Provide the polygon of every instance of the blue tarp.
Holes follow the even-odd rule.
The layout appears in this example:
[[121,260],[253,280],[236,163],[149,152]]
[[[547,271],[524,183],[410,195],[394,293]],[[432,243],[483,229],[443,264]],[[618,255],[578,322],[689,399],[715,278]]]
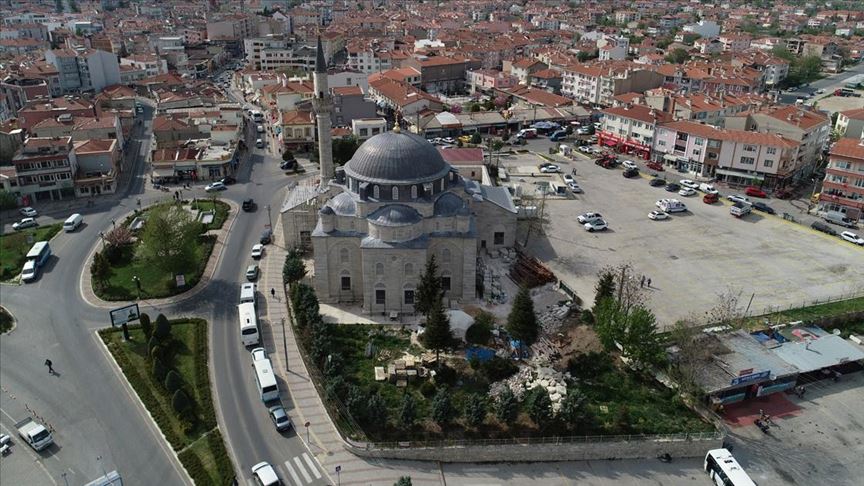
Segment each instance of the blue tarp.
[[485,362],[491,359],[495,354],[493,350],[485,348],[473,347],[466,349],[466,360],[476,359],[481,362]]

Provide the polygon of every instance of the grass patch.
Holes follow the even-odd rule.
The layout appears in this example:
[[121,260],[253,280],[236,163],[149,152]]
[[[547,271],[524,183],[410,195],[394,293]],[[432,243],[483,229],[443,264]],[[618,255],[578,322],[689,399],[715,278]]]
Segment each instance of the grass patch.
[[771,325],[782,323],[797,321],[812,321],[842,315],[851,312],[855,312],[864,311],[864,297],[859,297],[851,299],[791,309],[752,317],[747,319],[746,323],[748,328],[759,328],[764,327],[766,321]]
[[213,222],[208,225],[205,225],[206,230],[218,230],[224,225],[230,211],[230,206],[223,201],[198,199],[189,206],[194,210],[207,211],[213,210],[215,205],[215,214]]
[[216,236],[200,236],[198,242],[195,259],[189,262],[182,268],[177,268],[173,273],[185,275],[186,287],[178,288],[175,281],[174,274],[164,273],[144,259],[138,257],[136,253],[138,244],[134,244],[123,249],[123,253],[119,263],[112,266],[110,277],[105,285],[94,285],[94,291],[101,299],[110,301],[131,300],[137,297],[137,289],[132,277],[137,276],[141,282],[141,297],[154,298],[161,298],[179,294],[195,286],[201,278],[216,242]]
[[130,341],[124,342],[121,329],[108,329],[100,331],[100,335],[131,385],[174,450],[179,451],[180,460],[197,484],[225,485],[235,474],[216,423],[208,371],[208,353],[207,322],[200,319],[182,319],[171,321],[171,343],[163,346],[173,348],[173,357],[166,366],[176,371],[181,377],[184,384],[183,389],[189,394],[193,405],[189,414],[183,418],[173,409],[168,389],[153,376],[145,335],[139,326],[129,327]]
[[[47,241],[54,237],[62,228],[62,223],[58,223],[46,226],[42,226],[8,234],[0,235],[0,280],[9,280],[17,276],[21,271],[26,260],[26,255],[34,243],[38,241]],[[32,235],[32,243],[28,243],[28,235]]]
[[5,333],[12,329],[13,323],[13,319],[10,313],[4,308],[0,306],[0,334]]

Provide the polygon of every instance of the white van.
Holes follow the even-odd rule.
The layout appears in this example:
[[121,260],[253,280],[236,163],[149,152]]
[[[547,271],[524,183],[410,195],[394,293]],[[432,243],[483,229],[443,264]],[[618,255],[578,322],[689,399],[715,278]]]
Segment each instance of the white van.
[[23,282],[28,282],[34,280],[37,276],[38,267],[35,260],[29,259],[25,264],[22,270],[21,277]]
[[243,303],[238,305],[239,323],[241,340],[244,346],[251,346],[259,344],[260,340],[254,304],[250,303]]
[[668,213],[683,212],[687,211],[686,205],[678,200],[676,199],[664,199],[659,200],[654,204],[660,209]]
[[713,185],[706,183],[701,183],[699,186],[699,190],[706,193],[707,194],[719,194],[719,193]]
[[256,129],[257,133],[262,133],[264,132],[264,128],[263,125],[257,125]]
[[80,225],[83,221],[83,218],[81,214],[75,213],[65,220],[63,224],[63,230],[66,232],[72,232],[76,230]]
[[824,215],[823,219],[827,222],[850,228],[855,228],[856,226],[855,222],[849,218],[847,218],[845,214],[841,212],[835,211],[829,211]]
[[253,283],[244,283],[241,287],[240,299],[240,303],[252,303],[254,306],[257,302],[256,293],[256,285]]
[[264,143],[262,139],[260,138],[258,138],[255,143],[256,147],[258,148],[262,148],[264,147]]
[[253,368],[255,375],[256,384],[259,394],[260,399],[265,403],[279,399],[279,390],[272,367],[271,361],[268,359],[253,360]]
[[260,111],[254,110],[251,111],[251,116],[253,120],[253,121],[258,122],[263,121],[263,115]]

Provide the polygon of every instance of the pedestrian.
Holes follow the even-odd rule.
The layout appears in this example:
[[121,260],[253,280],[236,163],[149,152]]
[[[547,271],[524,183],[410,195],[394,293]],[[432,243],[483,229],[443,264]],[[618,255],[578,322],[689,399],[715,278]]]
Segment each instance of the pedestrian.
[[651,283],[652,281],[649,277],[647,280],[647,287],[650,288],[651,288]]
[[53,365],[52,361],[50,359],[46,359],[44,364],[47,366],[49,373],[49,374],[53,375],[54,374]]
[[643,275],[640,280],[640,288],[644,287],[644,286],[646,279],[644,275]]
[[275,289],[273,288],[271,288],[271,297],[274,297],[275,299]]

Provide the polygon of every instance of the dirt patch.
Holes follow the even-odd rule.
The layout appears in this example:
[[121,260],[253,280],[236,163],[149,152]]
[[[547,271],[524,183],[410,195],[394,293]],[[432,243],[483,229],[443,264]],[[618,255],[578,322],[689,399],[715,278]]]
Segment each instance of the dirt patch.
[[593,352],[603,352],[603,347],[595,331],[588,324],[575,324],[562,331],[564,332],[555,340],[559,347],[561,357],[559,361],[559,366],[566,367],[569,358],[573,356],[587,354]]

